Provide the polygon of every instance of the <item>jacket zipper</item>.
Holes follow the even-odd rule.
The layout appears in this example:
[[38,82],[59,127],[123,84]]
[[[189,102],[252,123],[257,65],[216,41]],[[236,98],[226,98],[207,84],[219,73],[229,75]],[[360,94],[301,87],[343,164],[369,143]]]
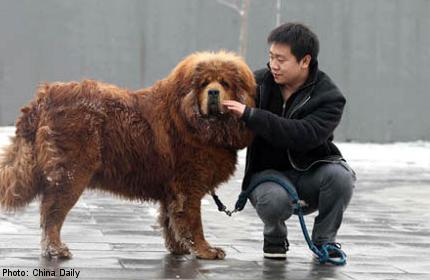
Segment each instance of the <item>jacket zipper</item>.
[[[291,119],[293,115],[296,111],[302,107],[309,101],[311,97],[309,95],[304,101],[293,109],[287,118],[290,119]],[[287,149],[287,152],[288,158],[290,162],[292,167],[295,169],[299,171],[305,171],[308,169],[302,169],[297,166],[294,162],[291,155],[290,150],[291,149]],[[315,163],[313,163],[307,168],[309,168]],[[285,102],[284,105],[285,107]]]
[[[295,107],[289,115],[288,118],[291,119],[292,115],[299,109],[305,105],[311,98],[309,95],[302,103]],[[284,106],[285,108],[285,104],[284,102]]]
[[282,108],[282,116],[286,115],[285,114],[285,110],[287,101],[284,101]]
[[[291,155],[290,149],[287,149],[288,158],[293,168],[298,171],[307,171],[316,164],[319,163],[323,162],[330,163],[336,163],[342,160],[341,158],[337,159],[329,160],[331,159],[324,159],[315,161],[312,163],[306,168],[299,168],[294,162]],[[296,111],[302,107],[309,101],[311,97],[309,95],[302,103],[292,110],[288,117],[290,119]]]

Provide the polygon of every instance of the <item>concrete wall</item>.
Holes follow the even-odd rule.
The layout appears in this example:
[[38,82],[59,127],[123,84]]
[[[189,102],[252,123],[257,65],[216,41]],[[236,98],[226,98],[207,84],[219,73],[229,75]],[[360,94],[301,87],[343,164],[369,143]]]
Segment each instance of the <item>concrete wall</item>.
[[[1,0],[0,5],[0,125],[14,124],[19,108],[33,96],[35,87],[40,81],[77,80],[84,78],[98,79],[133,89],[148,86],[167,75],[180,59],[196,50],[219,49],[238,50],[238,43],[240,19],[235,11],[215,0],[76,0],[72,1],[46,0]],[[319,58],[321,69],[329,74],[349,99],[342,123],[336,133],[336,141],[372,141],[381,142],[423,140],[430,140],[430,127],[425,120],[430,119],[430,112],[426,109],[430,100],[424,81],[430,77],[430,1],[426,0],[323,0],[281,0],[281,21],[300,21],[310,26],[320,37],[321,49]],[[247,61],[254,70],[265,65],[267,59],[266,36],[276,25],[276,0],[251,0],[249,15],[249,31]]]

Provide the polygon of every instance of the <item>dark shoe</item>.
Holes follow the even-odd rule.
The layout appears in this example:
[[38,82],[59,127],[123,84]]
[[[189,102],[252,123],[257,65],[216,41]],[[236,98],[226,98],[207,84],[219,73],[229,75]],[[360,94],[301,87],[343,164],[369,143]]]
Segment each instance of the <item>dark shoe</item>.
[[286,252],[288,251],[289,247],[289,243],[287,239],[285,239],[285,241],[281,243],[272,243],[268,242],[265,238],[264,242],[264,246],[263,248],[264,254],[264,258],[271,259],[277,259],[281,260],[286,259]]

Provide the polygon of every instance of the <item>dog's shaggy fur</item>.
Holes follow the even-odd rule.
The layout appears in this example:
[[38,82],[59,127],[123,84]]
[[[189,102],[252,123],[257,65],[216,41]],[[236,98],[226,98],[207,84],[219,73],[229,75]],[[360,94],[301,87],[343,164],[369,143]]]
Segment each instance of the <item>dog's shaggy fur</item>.
[[16,124],[16,132],[0,163],[0,205],[7,210],[13,210],[25,206],[37,196],[41,198],[42,251],[45,256],[66,258],[71,256],[67,247],[61,242],[60,231],[67,214],[77,201],[85,188],[106,190],[127,199],[160,202],[160,222],[163,229],[167,249],[176,254],[194,253],[198,257],[208,259],[225,258],[223,249],[211,247],[204,237],[201,218],[201,199],[233,174],[237,159],[237,150],[249,145],[252,136],[239,119],[225,110],[221,104],[222,100],[235,100],[254,107],[255,83],[252,73],[243,60],[234,54],[222,51],[217,53],[205,52],[192,54],[178,64],[168,77],[145,89],[133,92],[109,84],[88,80],[77,82],[44,84],[39,87],[35,99],[24,108]]

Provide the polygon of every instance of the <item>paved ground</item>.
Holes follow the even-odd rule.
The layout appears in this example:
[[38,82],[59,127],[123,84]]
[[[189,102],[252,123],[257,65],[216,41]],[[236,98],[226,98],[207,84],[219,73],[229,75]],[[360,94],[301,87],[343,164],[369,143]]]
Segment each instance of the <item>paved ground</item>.
[[[209,241],[226,249],[227,257],[222,261],[201,261],[191,256],[179,257],[171,256],[165,251],[156,222],[157,210],[156,205],[125,202],[106,194],[96,193],[86,193],[69,215],[63,230],[64,239],[74,254],[74,259],[66,261],[48,261],[40,257],[39,245],[40,233],[38,225],[38,202],[33,203],[22,212],[13,214],[0,213],[0,279],[55,279],[55,277],[33,277],[33,271],[43,271],[57,270],[57,279],[75,279],[78,271],[78,279],[293,279],[430,279],[430,203],[430,169],[410,164],[386,167],[382,164],[373,169],[378,164],[361,159],[358,152],[350,160],[359,175],[354,197],[347,212],[338,239],[349,256],[349,262],[345,267],[322,266],[315,263],[303,240],[296,216],[288,222],[291,247],[287,261],[270,261],[262,258],[262,225],[250,205],[241,213],[231,218],[217,212],[215,206],[209,197],[203,201],[205,231]],[[232,206],[238,193],[243,166],[243,153],[241,153],[241,163],[235,176],[218,194],[228,205]],[[6,276],[19,271],[29,276],[13,277]],[[75,274],[71,276],[59,276],[59,270]],[[308,227],[312,228],[312,215],[307,218]],[[355,148],[343,143],[345,149],[351,151]]]

